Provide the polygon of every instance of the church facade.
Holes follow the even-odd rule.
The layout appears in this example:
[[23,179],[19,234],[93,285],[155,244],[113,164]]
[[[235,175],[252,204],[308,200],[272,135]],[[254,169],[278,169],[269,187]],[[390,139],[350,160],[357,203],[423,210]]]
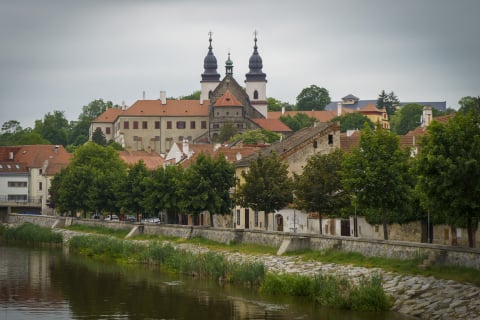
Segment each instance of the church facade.
[[235,79],[233,75],[233,63],[229,54],[225,66],[225,76],[220,81],[217,60],[213,52],[211,32],[210,34],[208,52],[204,59],[204,71],[201,75],[200,87],[201,91],[200,100],[176,100],[166,99],[165,91],[160,93],[160,98],[156,100],[138,100],[130,107],[115,108],[107,110],[91,123],[90,130],[90,141],[95,130],[101,130],[108,141],[112,140],[121,144],[126,150],[133,151],[142,150],[166,154],[175,143],[186,140],[192,143],[210,143],[215,141],[224,126],[233,126],[238,133],[248,130],[262,128],[281,133],[287,133],[291,130],[277,119],[267,119],[266,74],[262,71],[263,63],[258,51],[256,33],[254,40],[254,49],[249,61],[249,71],[245,76],[245,87],[241,86]]

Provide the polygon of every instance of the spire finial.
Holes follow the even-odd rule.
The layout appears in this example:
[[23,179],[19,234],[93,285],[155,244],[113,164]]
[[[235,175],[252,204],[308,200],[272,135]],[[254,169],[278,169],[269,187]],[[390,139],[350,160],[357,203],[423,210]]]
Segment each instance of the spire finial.
[[254,46],[254,50],[255,49],[259,48],[257,46],[257,39],[258,31],[256,30],[254,30],[254,44],[255,42]]
[[210,42],[209,47],[209,49],[212,49],[212,44],[211,46],[212,40],[212,36],[213,32],[211,30],[208,32],[209,36],[209,44]]

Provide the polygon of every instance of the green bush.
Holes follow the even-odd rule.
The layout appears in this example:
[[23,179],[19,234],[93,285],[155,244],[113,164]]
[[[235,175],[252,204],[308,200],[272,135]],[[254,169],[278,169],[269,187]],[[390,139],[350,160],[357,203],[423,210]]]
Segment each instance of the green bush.
[[350,296],[351,309],[355,310],[366,311],[378,311],[387,310],[391,307],[390,301],[384,291],[382,285],[382,279],[380,275],[373,275],[370,280],[362,279],[358,287],[354,288],[351,293]]
[[60,244],[63,242],[63,238],[62,234],[54,232],[49,228],[40,226],[30,223],[26,223],[14,228],[6,228],[2,231],[4,239],[8,242],[21,242],[29,244]]
[[266,270],[264,264],[259,262],[255,262],[253,263],[235,264],[231,264],[230,269],[229,275],[230,277],[230,281],[238,283],[243,283],[251,285],[259,285],[265,277]]

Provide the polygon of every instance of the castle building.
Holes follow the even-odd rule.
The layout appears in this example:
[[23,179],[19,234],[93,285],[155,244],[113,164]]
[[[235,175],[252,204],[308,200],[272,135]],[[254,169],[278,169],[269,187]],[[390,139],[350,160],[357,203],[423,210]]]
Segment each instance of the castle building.
[[120,109],[108,109],[90,124],[90,141],[95,130],[101,130],[108,141],[112,140],[118,142],[128,151],[136,151],[140,150],[166,154],[176,142],[210,143],[216,141],[221,131],[224,126],[233,126],[239,134],[247,130],[263,128],[279,133],[286,134],[292,131],[278,119],[267,119],[266,75],[263,71],[263,62],[258,52],[257,37],[255,32],[253,52],[249,60],[249,71],[245,76],[245,89],[234,79],[233,70],[234,65],[229,53],[225,65],[225,77],[220,81],[220,75],[217,70],[218,66],[216,57],[213,52],[211,32],[210,34],[208,52],[204,59],[204,71],[201,75],[200,87],[201,89],[200,100],[175,100],[167,99],[164,91],[160,91],[160,99],[154,100],[138,100],[128,108],[124,107]]

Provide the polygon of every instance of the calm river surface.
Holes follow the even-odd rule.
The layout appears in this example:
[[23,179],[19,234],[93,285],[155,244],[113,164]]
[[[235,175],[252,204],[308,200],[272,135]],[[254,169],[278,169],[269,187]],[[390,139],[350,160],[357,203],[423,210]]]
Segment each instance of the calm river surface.
[[143,266],[120,267],[114,264],[96,262],[84,257],[64,253],[60,250],[37,249],[0,245],[0,320],[80,319],[166,319],[170,320],[189,319],[201,320],[250,319],[275,319],[370,320],[374,319],[397,320],[410,319],[395,313],[357,313],[320,308],[313,303],[295,299],[281,299],[261,296],[255,290],[234,286],[223,286],[211,281],[194,280],[193,278],[163,273],[159,268],[147,268]]

